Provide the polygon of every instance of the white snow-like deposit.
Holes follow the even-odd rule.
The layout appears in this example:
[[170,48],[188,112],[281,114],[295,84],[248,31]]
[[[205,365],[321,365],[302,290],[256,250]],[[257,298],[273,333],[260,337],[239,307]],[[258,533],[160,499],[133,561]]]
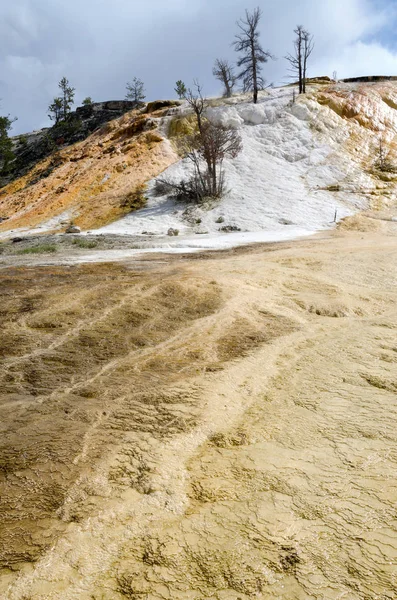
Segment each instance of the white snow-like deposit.
[[75,216],[71,211],[67,210],[32,228],[26,227],[17,228],[5,231],[0,233],[0,239],[7,239],[12,237],[23,236],[23,237],[32,236],[49,232],[61,228],[70,223],[73,217]]
[[[312,98],[301,98],[293,105],[291,88],[273,89],[255,105],[237,98],[231,103],[208,109],[207,115],[211,120],[238,129],[243,141],[243,149],[237,158],[225,161],[226,193],[222,199],[205,206],[187,206],[166,197],[154,197],[152,181],[149,185],[148,202],[146,207],[102,228],[97,232],[120,234],[153,234],[153,247],[164,247],[164,237],[170,227],[180,230],[178,238],[169,239],[168,247],[187,247],[210,248],[225,247],[241,243],[242,239],[257,241],[289,239],[332,227],[336,216],[338,220],[368,206],[366,197],[356,190],[373,187],[373,183],[346,153],[338,152],[341,143],[350,136],[347,123],[328,108],[321,106]],[[192,170],[188,160],[181,160],[167,169],[163,176],[176,181],[186,178]],[[241,233],[221,233],[221,228],[226,226],[237,228]],[[337,185],[346,191],[335,192],[325,188]]]

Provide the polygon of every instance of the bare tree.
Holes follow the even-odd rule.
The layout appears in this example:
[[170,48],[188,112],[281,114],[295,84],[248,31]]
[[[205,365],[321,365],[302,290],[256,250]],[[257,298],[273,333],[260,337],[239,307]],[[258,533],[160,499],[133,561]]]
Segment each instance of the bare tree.
[[207,100],[203,97],[202,92],[202,87],[198,81],[194,79],[194,86],[196,90],[195,93],[191,88],[187,88],[184,94],[184,98],[192,109],[196,116],[198,128],[201,132],[204,115],[204,112],[208,105]]
[[221,197],[223,193],[225,180],[224,177],[223,162],[226,157],[235,158],[240,152],[242,148],[241,137],[235,129],[225,126],[216,124],[206,119],[198,139],[198,146],[197,153],[199,157],[203,159],[206,165],[206,191],[208,196],[215,197]]
[[216,79],[222,82],[224,86],[224,90],[223,95],[228,98],[232,96],[233,90],[237,80],[237,77],[234,72],[234,67],[227,60],[221,59],[216,59],[213,69],[213,74]]
[[314,44],[313,37],[307,30],[304,30],[303,35],[303,93],[306,93],[307,68],[308,60],[312,53],[314,48]]
[[289,70],[294,78],[297,77],[299,84],[299,94],[306,93],[307,66],[309,58],[313,51],[314,47],[313,36],[300,24],[294,31],[296,38],[294,42],[294,54],[289,53],[285,58],[290,64],[290,68]]
[[237,67],[243,67],[237,77],[242,80],[244,91],[253,91],[253,101],[257,104],[258,94],[258,90],[265,88],[265,81],[261,75],[262,65],[267,62],[270,58],[274,58],[269,51],[264,51],[260,43],[258,27],[262,13],[258,6],[251,14],[246,9],[246,17],[237,22],[240,32],[235,36],[236,40],[233,44],[236,51],[242,54],[237,63]]
[[179,142],[179,152],[193,163],[193,176],[188,180],[175,183],[163,178],[157,179],[156,188],[159,194],[174,194],[182,199],[200,201],[207,197],[221,197],[224,191],[225,179],[223,164],[225,157],[233,158],[237,156],[242,148],[241,138],[238,132],[230,127],[219,125],[213,122],[205,116],[205,110],[209,104],[202,94],[202,89],[199,83],[195,81],[195,93],[190,88],[186,90],[185,98],[196,116],[197,129],[193,134],[183,137]]

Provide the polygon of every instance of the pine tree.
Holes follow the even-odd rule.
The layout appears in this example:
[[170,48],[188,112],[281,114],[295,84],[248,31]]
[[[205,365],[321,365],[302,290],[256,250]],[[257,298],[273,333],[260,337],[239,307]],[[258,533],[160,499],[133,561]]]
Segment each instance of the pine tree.
[[185,96],[187,92],[187,89],[183,81],[182,80],[178,80],[176,83],[176,87],[174,89],[180,99],[183,99]]
[[49,113],[48,115],[51,120],[55,121],[55,125],[58,124],[61,119],[63,111],[63,107],[62,98],[58,97],[53,99],[55,100],[49,105],[48,109]]
[[74,103],[75,88],[71,87],[69,82],[67,78],[63,77],[58,85],[62,92],[61,96],[62,106],[62,117],[64,121],[71,110],[71,107]]
[[126,84],[127,93],[125,98],[132,101],[137,105],[142,105],[145,98],[145,93],[144,84],[138,77],[134,77],[131,83]]
[[4,175],[8,173],[10,164],[14,158],[13,147],[12,141],[8,135],[13,123],[16,119],[12,119],[8,116],[0,116],[0,159],[1,169],[0,174]]

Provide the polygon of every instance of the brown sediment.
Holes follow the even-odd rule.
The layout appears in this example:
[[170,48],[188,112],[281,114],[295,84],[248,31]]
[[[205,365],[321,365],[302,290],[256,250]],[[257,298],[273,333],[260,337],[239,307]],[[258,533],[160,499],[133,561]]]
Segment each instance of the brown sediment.
[[150,259],[137,264],[11,268],[1,270],[2,319],[0,492],[1,536],[0,596],[8,600],[37,599],[225,599],[392,598],[397,595],[394,567],[397,551],[395,510],[397,349],[396,224],[389,221],[382,233],[344,230],[295,243],[249,248],[191,257],[164,257],[162,266]]

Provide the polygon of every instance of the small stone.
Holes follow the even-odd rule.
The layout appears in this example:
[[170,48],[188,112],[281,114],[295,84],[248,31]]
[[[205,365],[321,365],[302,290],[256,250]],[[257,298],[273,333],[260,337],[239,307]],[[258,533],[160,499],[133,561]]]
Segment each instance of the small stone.
[[70,234],[80,233],[81,232],[80,228],[74,225],[70,225],[66,230],[65,233]]
[[233,225],[227,225],[220,228],[219,227],[219,231],[228,233],[233,232],[238,232],[242,230],[238,227]]

